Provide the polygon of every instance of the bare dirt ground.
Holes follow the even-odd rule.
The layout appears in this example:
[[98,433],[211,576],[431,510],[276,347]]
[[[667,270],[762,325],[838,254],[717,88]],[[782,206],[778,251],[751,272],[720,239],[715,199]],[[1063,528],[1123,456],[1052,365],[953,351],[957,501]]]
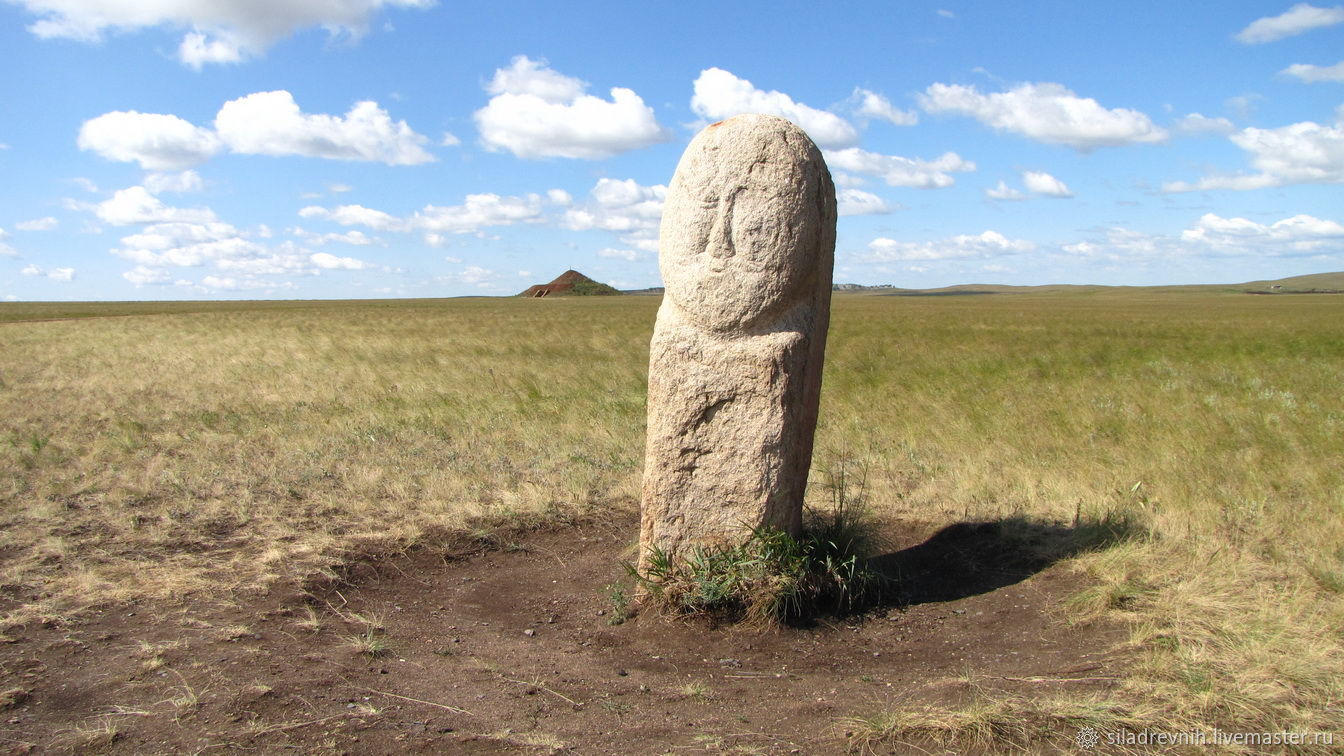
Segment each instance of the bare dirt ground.
[[[900,595],[861,616],[827,619],[808,626],[759,631],[644,616],[611,625],[616,610],[603,588],[619,579],[638,527],[632,516],[560,530],[517,533],[360,564],[343,583],[252,598],[204,597],[177,605],[117,605],[64,625],[9,628],[0,640],[0,753],[77,752],[145,753],[276,752],[323,753],[842,753],[850,749],[850,720],[922,703],[961,703],[976,690],[1091,693],[1112,684],[1121,662],[1106,656],[1118,638],[1115,628],[1069,625],[1061,601],[1084,586],[1080,577],[1015,550],[994,525],[955,525],[938,532],[915,523],[899,524],[883,568],[902,579]],[[871,751],[940,753],[929,744],[886,742]]]

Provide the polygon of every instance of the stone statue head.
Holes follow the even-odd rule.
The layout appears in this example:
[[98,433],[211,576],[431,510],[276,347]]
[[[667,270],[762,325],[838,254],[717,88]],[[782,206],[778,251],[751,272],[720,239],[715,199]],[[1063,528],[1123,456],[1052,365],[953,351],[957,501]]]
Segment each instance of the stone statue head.
[[717,333],[758,327],[810,294],[816,285],[829,287],[831,281],[817,282],[819,259],[833,253],[836,208],[834,187],[819,150],[801,129],[783,118],[761,115],[742,115],[709,126],[694,138],[680,160],[666,197],[660,231],[660,268],[667,295],[690,321]]

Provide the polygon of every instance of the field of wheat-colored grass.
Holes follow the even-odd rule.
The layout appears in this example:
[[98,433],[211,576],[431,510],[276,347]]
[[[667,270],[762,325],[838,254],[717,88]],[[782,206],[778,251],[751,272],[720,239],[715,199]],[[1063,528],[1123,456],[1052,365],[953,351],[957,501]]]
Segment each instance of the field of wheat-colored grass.
[[[1067,710],[1074,721],[1251,730],[1340,730],[1344,723],[1344,333],[1344,297],[1138,290],[936,297],[837,295],[834,302],[815,465],[863,470],[865,499],[879,519],[933,523],[1024,519],[1068,523],[1125,521],[1127,538],[1068,558],[1060,568],[1084,572],[1093,586],[1059,609],[1059,622],[1120,621],[1128,628],[1130,668],[1113,700],[986,700],[964,709],[879,712],[866,725],[872,738],[912,733],[955,740],[996,738]],[[0,378],[0,561],[7,624],[76,617],[88,606],[126,599],[171,601],[258,591],[336,569],[353,554],[409,548],[447,532],[502,522],[550,522],[638,504],[647,352],[657,297],[538,300],[498,299],[275,303],[0,305]]]

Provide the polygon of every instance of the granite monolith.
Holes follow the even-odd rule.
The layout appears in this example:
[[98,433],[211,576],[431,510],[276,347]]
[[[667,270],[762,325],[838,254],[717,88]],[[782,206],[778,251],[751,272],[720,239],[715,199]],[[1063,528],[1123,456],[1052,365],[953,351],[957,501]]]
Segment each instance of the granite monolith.
[[744,114],[706,127],[689,143],[667,191],[660,231],[659,267],[666,288],[651,343],[647,415],[647,441],[641,505],[641,567],[655,548],[675,562],[684,560],[691,548],[740,544],[758,527],[774,528],[798,534],[812,453],[829,316],[836,220],[835,188],[820,151],[802,130],[783,118]]

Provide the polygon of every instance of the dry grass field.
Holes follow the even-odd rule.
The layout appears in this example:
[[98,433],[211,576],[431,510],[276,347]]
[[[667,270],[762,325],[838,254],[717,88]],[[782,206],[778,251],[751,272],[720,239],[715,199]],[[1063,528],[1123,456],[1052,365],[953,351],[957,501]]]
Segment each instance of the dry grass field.
[[[1076,574],[1084,588],[1050,610],[1056,626],[1122,626],[1123,673],[1103,698],[1040,685],[1039,695],[985,693],[953,704],[912,701],[844,715],[845,744],[860,750],[913,739],[992,749],[1009,743],[1030,749],[1045,730],[1090,725],[1168,730],[1327,731],[1344,743],[1344,318],[1344,295],[1257,296],[1214,290],[1132,290],[931,296],[836,295],[814,471],[814,500],[861,495],[878,521],[1049,523],[1080,533],[1106,522],[1117,537],[1070,553],[1050,569]],[[252,595],[337,574],[360,554],[405,552],[455,533],[518,523],[555,526],[637,507],[647,352],[657,297],[534,300],[503,299],[189,304],[0,304],[0,633],[37,625],[75,626],[93,609],[130,601],[166,606]]]

